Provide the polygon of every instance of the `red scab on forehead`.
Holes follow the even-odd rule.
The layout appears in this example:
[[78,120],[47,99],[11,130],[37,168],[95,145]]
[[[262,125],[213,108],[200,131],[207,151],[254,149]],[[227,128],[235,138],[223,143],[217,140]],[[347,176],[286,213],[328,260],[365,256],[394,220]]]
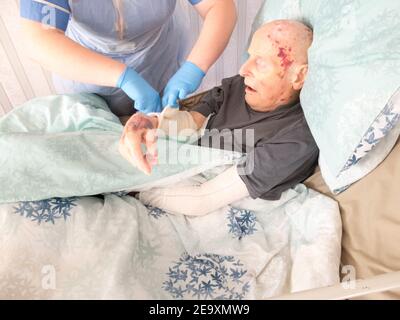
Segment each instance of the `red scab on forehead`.
[[285,48],[281,47],[279,48],[279,52],[277,56],[281,59],[281,66],[286,70],[293,64],[293,60],[290,60],[290,58],[287,53]]

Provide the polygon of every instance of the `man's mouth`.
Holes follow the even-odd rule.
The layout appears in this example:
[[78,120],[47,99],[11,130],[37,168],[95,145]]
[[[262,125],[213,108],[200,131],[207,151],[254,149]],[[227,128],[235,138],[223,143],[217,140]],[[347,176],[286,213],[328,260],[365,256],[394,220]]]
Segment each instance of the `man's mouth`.
[[245,86],[245,91],[248,93],[255,93],[256,91],[254,88],[248,85]]

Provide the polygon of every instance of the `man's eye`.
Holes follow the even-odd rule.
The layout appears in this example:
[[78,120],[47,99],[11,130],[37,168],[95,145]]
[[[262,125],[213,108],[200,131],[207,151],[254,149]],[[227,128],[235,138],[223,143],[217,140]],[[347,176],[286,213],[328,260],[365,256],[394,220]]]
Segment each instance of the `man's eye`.
[[257,68],[260,70],[265,71],[267,69],[267,65],[266,61],[265,61],[261,59],[257,59],[256,62]]

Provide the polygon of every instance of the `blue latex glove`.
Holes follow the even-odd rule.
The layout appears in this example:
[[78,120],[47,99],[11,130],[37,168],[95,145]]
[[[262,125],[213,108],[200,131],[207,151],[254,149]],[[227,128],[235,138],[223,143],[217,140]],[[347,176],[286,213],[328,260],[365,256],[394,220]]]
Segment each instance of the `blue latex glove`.
[[197,90],[201,83],[205,75],[203,71],[193,63],[186,61],[181,67],[169,81],[165,87],[163,96],[162,101],[163,109],[167,106],[172,106],[177,107],[177,99],[184,99],[188,94],[192,93]]
[[157,112],[161,112],[161,100],[158,92],[152,88],[153,87],[136,72],[136,71],[129,67],[127,67],[118,80],[117,87],[122,89],[130,98],[134,100],[135,104],[135,108],[139,111],[144,113]]

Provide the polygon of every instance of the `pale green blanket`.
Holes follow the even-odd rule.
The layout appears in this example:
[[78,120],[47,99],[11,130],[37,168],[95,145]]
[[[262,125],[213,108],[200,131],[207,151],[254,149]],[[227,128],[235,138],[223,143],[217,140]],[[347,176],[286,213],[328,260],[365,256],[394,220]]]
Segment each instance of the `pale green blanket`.
[[32,201],[58,197],[82,196],[123,191],[141,190],[168,182],[170,178],[178,174],[184,178],[221,164],[229,164],[239,156],[235,153],[185,144],[174,141],[160,139],[158,145],[160,165],[155,167],[152,175],[147,176],[135,168],[121,156],[118,150],[118,144],[123,128],[118,118],[111,113],[103,100],[95,95],[87,94],[52,96],[32,100],[14,110],[0,120],[0,203],[23,201]]

